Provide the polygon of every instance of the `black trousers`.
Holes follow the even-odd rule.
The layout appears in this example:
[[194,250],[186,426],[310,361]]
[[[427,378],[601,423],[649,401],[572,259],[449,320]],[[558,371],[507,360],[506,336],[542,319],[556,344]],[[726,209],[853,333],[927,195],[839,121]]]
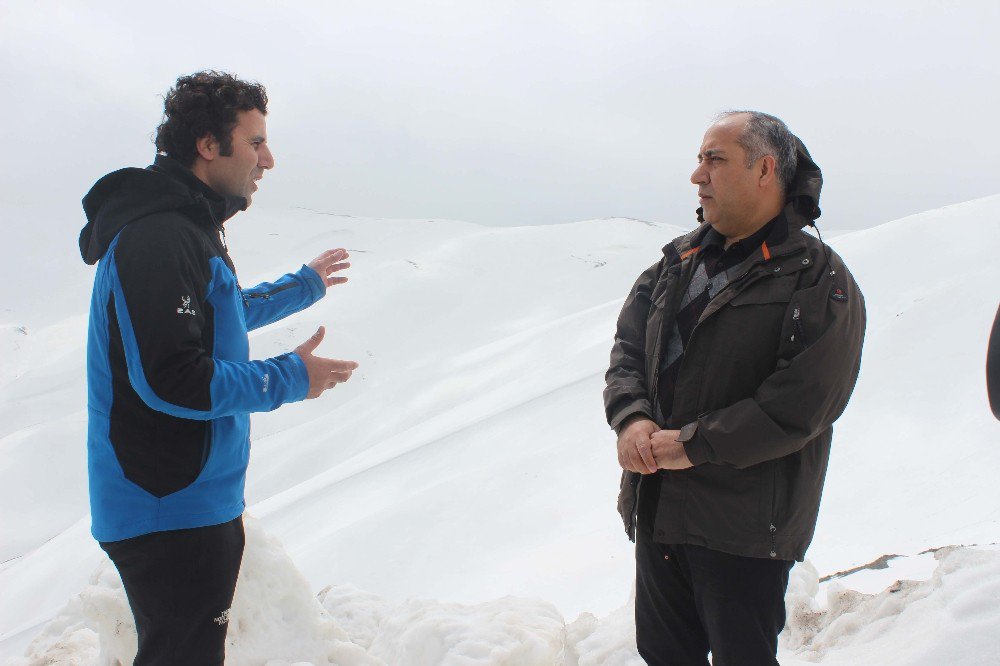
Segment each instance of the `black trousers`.
[[224,663],[226,634],[230,609],[240,568],[245,541],[242,516],[229,522],[214,526],[152,533],[116,542],[104,542],[100,544],[118,569],[135,619],[138,635],[138,652],[134,662],[135,666],[215,665]]
[[636,533],[636,592],[635,613],[637,644],[640,655],[649,665],[706,666],[711,651],[713,666],[776,666],[777,638],[785,623],[784,597],[792,562],[737,556],[689,544],[666,545],[654,542],[647,522],[644,528],[641,521]]

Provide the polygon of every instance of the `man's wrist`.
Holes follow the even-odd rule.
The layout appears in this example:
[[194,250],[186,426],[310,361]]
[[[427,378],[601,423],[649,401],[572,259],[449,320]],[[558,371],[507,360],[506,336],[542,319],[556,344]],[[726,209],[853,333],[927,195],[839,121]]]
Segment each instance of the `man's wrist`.
[[617,432],[619,435],[634,422],[641,420],[652,420],[649,416],[642,412],[636,412],[625,418],[619,425]]

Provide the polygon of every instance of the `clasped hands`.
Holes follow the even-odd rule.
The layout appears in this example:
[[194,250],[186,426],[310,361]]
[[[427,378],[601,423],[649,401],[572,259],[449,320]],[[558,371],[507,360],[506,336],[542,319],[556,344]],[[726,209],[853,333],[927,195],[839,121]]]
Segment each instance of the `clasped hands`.
[[680,470],[692,467],[682,443],[677,441],[680,430],[664,430],[659,428],[654,421],[644,417],[633,417],[620,432],[617,443],[619,463],[623,469],[642,474],[651,474],[660,469]]

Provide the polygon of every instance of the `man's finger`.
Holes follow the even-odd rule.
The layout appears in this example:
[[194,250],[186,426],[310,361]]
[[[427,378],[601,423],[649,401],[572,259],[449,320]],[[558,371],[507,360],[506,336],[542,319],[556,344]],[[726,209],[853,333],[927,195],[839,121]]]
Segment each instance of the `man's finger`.
[[329,373],[334,372],[347,372],[352,371],[357,368],[359,364],[354,361],[335,359],[321,358],[322,364],[322,370]]
[[334,372],[329,375],[327,379],[327,387],[329,388],[337,384],[347,382],[352,376],[352,371],[347,371],[345,372]]
[[335,263],[327,268],[327,273],[335,272],[347,269],[351,266],[350,262],[344,262],[340,263]]
[[334,277],[330,278],[326,278],[326,284],[328,287],[333,286],[344,283],[348,281],[348,277]]
[[314,334],[307,340],[299,345],[295,350],[295,352],[301,354],[311,354],[319,345],[322,341],[325,335],[325,326],[320,326]]
[[324,251],[317,259],[317,260],[324,263],[334,263],[346,259],[349,255],[345,249],[340,248]]
[[642,474],[646,473],[645,470],[645,466],[634,447],[626,448],[626,453],[628,460],[629,470]]
[[641,438],[639,442],[636,443],[635,447],[647,473],[653,473],[659,468],[652,453],[651,447],[651,443],[648,438]]
[[326,387],[327,389],[332,388],[338,384],[347,382],[351,378],[352,374],[351,372],[346,372],[344,373],[332,373],[327,380]]

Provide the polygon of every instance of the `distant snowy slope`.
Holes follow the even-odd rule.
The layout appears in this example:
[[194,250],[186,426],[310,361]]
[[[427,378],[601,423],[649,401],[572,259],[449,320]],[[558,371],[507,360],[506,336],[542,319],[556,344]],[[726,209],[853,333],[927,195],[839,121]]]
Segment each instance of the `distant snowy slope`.
[[[360,361],[353,379],[324,397],[254,417],[248,501],[266,533],[278,538],[314,590],[348,583],[395,603],[411,596],[474,604],[511,594],[551,601],[568,620],[585,610],[604,617],[627,602],[633,571],[630,547],[614,509],[618,478],[613,436],[603,421],[601,391],[617,312],[636,275],[660,257],[660,247],[685,229],[616,218],[540,227],[492,228],[452,221],[362,219],[303,210],[255,209],[229,226],[229,242],[245,286],[292,269],[327,247],[347,247],[352,253],[351,281],[309,310],[251,336],[255,357],[285,352],[326,324],[328,336],[318,353]],[[1000,464],[1000,428],[985,405],[983,374],[986,337],[1000,294],[1000,267],[991,255],[1000,241],[1000,197],[990,197],[838,237],[831,242],[853,270],[868,300],[869,324],[861,380],[848,411],[838,425],[818,534],[809,555],[821,575],[847,569],[887,553],[914,554],[928,547],[999,540],[1000,500],[992,480]],[[16,361],[0,373],[0,521],[4,534],[0,555],[0,656],[16,653],[80,589],[104,557],[88,535],[85,471],[85,301],[63,319],[23,334],[9,321],[0,342]],[[23,321],[40,320],[31,311],[21,311]]]

